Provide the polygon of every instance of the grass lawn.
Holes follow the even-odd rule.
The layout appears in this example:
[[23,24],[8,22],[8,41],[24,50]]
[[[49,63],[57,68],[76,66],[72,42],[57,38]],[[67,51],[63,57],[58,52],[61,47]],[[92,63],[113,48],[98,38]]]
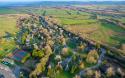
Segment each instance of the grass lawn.
[[55,78],[73,78],[73,75],[68,72],[64,71],[60,72],[59,74],[57,74]]

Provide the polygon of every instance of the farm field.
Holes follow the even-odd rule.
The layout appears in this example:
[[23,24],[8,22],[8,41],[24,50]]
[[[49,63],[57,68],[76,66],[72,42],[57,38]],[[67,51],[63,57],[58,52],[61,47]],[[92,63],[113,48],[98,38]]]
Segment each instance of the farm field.
[[[111,46],[118,47],[122,44],[120,43],[124,43],[125,41],[124,42],[125,37],[123,37],[123,36],[125,32],[125,30],[118,26],[113,24],[108,24],[110,23],[103,22],[97,19],[91,19],[92,15],[93,14],[85,13],[83,11],[83,15],[79,15],[72,13],[71,14],[73,15],[69,15],[59,16],[58,14],[53,16],[54,18],[59,19],[57,20],[61,23],[60,24],[64,26],[71,31],[76,33],[80,33],[84,36],[86,36],[86,37],[96,41],[108,44]],[[109,16],[110,17],[106,16],[101,16],[98,18],[104,19],[109,18],[113,18]],[[118,36],[120,38],[115,38]],[[120,19],[123,21],[125,20]]]
[[[93,17],[93,14],[91,13],[78,11],[66,9],[49,8],[36,8],[28,7],[25,7],[21,8],[16,8],[18,12],[19,10],[21,14],[22,13],[32,13],[40,15],[51,16],[59,22],[57,23],[59,23],[65,27],[73,32],[78,33],[82,33],[82,35],[87,37],[91,39],[96,41],[105,43],[110,45],[111,46],[120,47],[121,43],[125,42],[124,41],[124,36],[123,38],[124,32],[124,30],[118,26],[116,25],[111,24],[103,23],[99,20],[95,18],[97,17]],[[98,15],[98,18],[101,19],[108,19],[112,18],[120,21],[124,23],[124,19],[123,17],[117,18],[115,16],[115,18],[111,16],[108,16]],[[3,31],[8,31],[5,26],[3,29],[6,29],[6,30],[0,30]],[[104,9],[108,7],[109,6],[102,6]],[[84,7],[86,8],[90,8],[89,5],[87,6]],[[95,8],[94,6],[94,9],[98,9],[96,8],[100,6],[96,6]],[[12,29],[12,30],[9,31],[11,32],[16,31]],[[14,23],[12,22],[10,23],[5,23],[11,25],[11,23]],[[116,38],[117,36],[121,38]],[[109,7],[111,8],[115,7],[113,6],[114,7]],[[4,17],[3,22],[5,19]]]

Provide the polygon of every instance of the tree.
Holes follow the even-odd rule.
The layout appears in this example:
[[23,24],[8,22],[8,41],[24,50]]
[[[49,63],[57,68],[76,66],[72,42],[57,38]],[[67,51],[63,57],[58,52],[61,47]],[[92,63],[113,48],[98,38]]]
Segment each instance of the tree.
[[55,73],[54,69],[50,68],[48,68],[47,76],[51,77],[49,78],[54,78],[55,74]]
[[61,35],[60,40],[62,45],[66,45],[66,39],[62,36]]
[[46,11],[44,11],[42,15],[45,16],[46,15]]
[[34,49],[32,53],[32,56],[42,58],[40,57],[44,56],[44,52],[42,50],[38,50]]
[[95,71],[95,78],[100,78],[101,76],[101,72],[99,71]]
[[77,68],[77,66],[75,65],[73,65],[70,72],[73,73],[74,73]]
[[87,63],[94,64],[96,63],[99,57],[99,56],[96,50],[91,50],[88,54],[86,60]]
[[93,70],[89,69],[91,70],[87,70],[86,73],[87,78],[89,78],[87,77],[91,78],[94,73]]
[[57,64],[55,68],[55,70],[57,73],[61,71],[62,69],[63,71],[63,67],[59,64]]
[[45,53],[44,57],[40,59],[40,63],[38,63],[35,69],[30,75],[31,77],[35,75],[36,76],[37,75],[39,75],[44,72],[42,71],[45,71],[45,66],[49,59],[49,57],[52,53],[52,50],[50,46],[48,45],[46,45],[45,48]]
[[25,78],[22,72],[20,72],[19,78]]
[[24,35],[20,34],[22,35],[22,39],[20,40],[22,40],[22,44],[25,44],[28,33],[29,32],[25,32],[25,33],[22,34]]
[[66,55],[68,54],[68,48],[66,47],[65,46],[62,50],[61,54]]
[[30,56],[30,54],[28,54],[20,61],[23,63],[25,63]]
[[45,54],[48,55],[52,53],[52,50],[49,44],[48,43],[45,47]]
[[84,69],[85,67],[84,62],[80,62],[79,67],[79,69]]
[[124,77],[125,75],[125,71],[124,73],[122,69],[118,67],[117,69],[117,73],[122,77]]
[[79,51],[84,51],[82,50],[86,47],[82,44],[80,44],[80,46],[78,48]]
[[109,67],[106,72],[108,78],[109,77],[110,77],[114,75],[115,73],[113,69],[113,67]]
[[125,44],[122,44],[122,45],[121,49],[125,51]]

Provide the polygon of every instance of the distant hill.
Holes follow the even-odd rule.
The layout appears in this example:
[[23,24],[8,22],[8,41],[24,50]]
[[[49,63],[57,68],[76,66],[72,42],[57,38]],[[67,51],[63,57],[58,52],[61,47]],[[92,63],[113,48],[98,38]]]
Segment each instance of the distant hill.
[[2,2],[0,3],[0,7],[7,7],[20,6],[58,6],[71,5],[85,5],[92,4],[101,5],[105,4],[110,5],[125,5],[125,1],[100,1],[102,2],[96,1],[85,2],[75,1],[69,1],[71,2],[65,1],[42,1],[40,2]]

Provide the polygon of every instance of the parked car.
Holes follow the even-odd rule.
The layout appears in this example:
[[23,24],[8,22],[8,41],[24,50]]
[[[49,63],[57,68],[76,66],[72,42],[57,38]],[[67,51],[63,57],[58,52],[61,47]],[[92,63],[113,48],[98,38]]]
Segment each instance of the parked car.
[[8,62],[2,61],[1,63],[10,67],[13,66]]

